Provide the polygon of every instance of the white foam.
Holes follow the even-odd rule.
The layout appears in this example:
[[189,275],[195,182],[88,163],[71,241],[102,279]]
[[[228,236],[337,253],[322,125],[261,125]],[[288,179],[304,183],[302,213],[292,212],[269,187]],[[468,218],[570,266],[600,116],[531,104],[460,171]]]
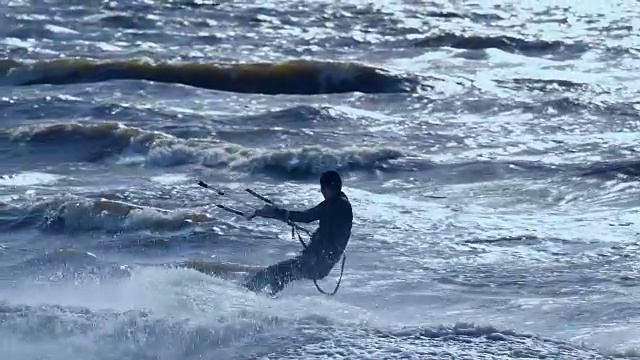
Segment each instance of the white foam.
[[190,178],[184,174],[164,174],[162,175],[156,176],[151,178],[150,180],[164,185],[179,184],[177,183],[187,182]]
[[54,33],[60,34],[75,35],[80,34],[77,31],[67,28],[51,24],[47,24],[46,26],[45,24],[45,29]]
[[98,284],[85,283],[81,285],[60,282],[36,287],[31,284],[7,291],[11,300],[4,303],[5,327],[0,327],[0,344],[12,358],[39,358],[45,353],[51,354],[50,359],[65,359],[82,353],[85,358],[103,358],[108,353],[110,358],[128,358],[132,355],[154,358],[188,358],[194,354],[211,358],[230,358],[229,353],[256,351],[282,358],[326,358],[341,354],[357,358],[431,358],[441,352],[464,358],[478,354],[523,353],[534,355],[542,353],[565,359],[585,358],[579,349],[567,344],[488,326],[458,323],[452,326],[421,327],[379,331],[372,327],[373,315],[357,306],[349,306],[328,298],[285,295],[276,300],[241,290],[230,282],[210,277],[189,269],[167,269],[151,267],[135,269],[130,278]]
[[28,186],[50,184],[54,183],[64,178],[64,176],[40,172],[24,172],[15,174],[7,175],[0,175],[0,186]]

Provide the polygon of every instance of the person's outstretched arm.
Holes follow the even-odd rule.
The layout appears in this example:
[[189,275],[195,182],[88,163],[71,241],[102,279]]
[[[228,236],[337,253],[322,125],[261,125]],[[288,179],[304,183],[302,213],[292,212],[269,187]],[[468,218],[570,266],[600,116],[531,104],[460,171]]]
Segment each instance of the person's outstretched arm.
[[309,209],[302,211],[285,211],[285,214],[283,214],[285,221],[288,220],[295,222],[309,223],[320,219],[321,212],[324,205],[324,201],[319,204]]
[[309,209],[302,211],[288,211],[284,209],[281,209],[268,205],[256,211],[256,215],[264,217],[277,219],[285,221],[289,220],[296,222],[309,223],[320,219],[320,215],[325,202],[324,201],[319,204]]

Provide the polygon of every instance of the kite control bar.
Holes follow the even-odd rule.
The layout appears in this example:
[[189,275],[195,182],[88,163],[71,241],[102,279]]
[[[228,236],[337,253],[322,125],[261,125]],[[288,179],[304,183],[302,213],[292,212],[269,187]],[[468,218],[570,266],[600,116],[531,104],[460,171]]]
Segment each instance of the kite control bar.
[[[212,190],[221,196],[225,196],[235,201],[242,203],[247,206],[253,206],[240,199],[235,199],[228,194],[221,190],[211,186],[203,181],[199,181],[198,184],[200,186]],[[255,210],[252,214],[247,214],[239,210],[220,204],[214,204],[219,208],[231,213],[244,217],[249,220],[253,219],[256,215]],[[278,207],[273,201],[258,193],[251,189],[247,188],[246,191],[253,196],[269,204]],[[300,226],[289,220],[284,222],[291,226],[297,230],[302,231],[310,235],[312,231],[310,231],[305,228]],[[304,245],[306,249],[306,244],[304,244]]]

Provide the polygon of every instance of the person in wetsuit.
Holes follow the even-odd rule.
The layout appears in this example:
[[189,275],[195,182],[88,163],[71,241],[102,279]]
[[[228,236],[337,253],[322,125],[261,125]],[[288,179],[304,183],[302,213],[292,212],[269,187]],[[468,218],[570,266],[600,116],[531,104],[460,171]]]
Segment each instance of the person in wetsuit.
[[312,234],[309,245],[297,256],[270,266],[258,272],[243,285],[253,291],[259,291],[268,286],[272,296],[281,291],[288,282],[303,279],[318,280],[326,277],[341,257],[348,243],[351,233],[353,216],[350,201],[342,189],[342,179],[337,171],[325,171],[320,178],[320,190],[325,200],[314,207],[304,211],[290,211],[267,205],[263,208],[256,211],[256,216],[296,222],[308,223],[319,220],[319,228]]

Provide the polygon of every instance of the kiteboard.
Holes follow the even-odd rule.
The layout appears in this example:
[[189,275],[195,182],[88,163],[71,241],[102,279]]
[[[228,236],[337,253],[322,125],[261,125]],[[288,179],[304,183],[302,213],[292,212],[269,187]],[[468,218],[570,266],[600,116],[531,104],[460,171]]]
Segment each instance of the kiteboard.
[[211,276],[226,278],[230,278],[246,277],[262,269],[262,267],[229,262],[219,262],[208,260],[200,260],[192,259],[190,260],[182,261],[175,265],[178,267],[192,269]]
[[254,274],[263,269],[261,266],[250,265],[228,262],[219,262],[208,260],[201,260],[189,259],[174,265],[181,268],[192,269],[210,276],[233,282],[243,289],[250,292],[266,295],[271,298],[277,298],[279,294],[273,294],[266,285],[257,289],[252,289],[246,286],[245,287],[245,282],[251,278]]

